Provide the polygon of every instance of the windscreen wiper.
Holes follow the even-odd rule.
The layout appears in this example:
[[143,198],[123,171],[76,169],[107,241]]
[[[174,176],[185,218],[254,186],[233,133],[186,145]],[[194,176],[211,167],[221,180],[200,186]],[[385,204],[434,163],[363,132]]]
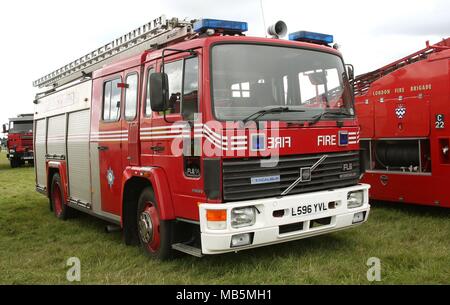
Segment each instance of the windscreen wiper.
[[344,112],[337,112],[325,111],[320,114],[314,117],[313,118],[312,120],[308,122],[310,127],[311,126],[314,125],[319,122],[322,118],[333,115],[338,116],[352,116],[348,113]]
[[251,121],[255,121],[259,118],[267,114],[277,113],[292,112],[305,112],[305,110],[299,110],[291,109],[288,107],[277,107],[273,108],[263,109],[256,112],[243,119],[243,122],[244,124],[251,120]]

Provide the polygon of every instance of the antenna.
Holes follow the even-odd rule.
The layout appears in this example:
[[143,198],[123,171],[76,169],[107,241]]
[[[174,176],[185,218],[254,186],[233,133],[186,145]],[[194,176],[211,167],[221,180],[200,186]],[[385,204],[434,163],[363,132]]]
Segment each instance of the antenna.
[[267,38],[266,25],[264,11],[263,4],[263,0],[260,0],[261,12],[263,24],[265,37]]

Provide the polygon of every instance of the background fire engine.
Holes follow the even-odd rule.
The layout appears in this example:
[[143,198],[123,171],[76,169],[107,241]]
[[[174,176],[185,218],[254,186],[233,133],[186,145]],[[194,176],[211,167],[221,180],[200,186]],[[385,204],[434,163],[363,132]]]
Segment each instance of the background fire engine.
[[22,114],[15,118],[9,118],[9,124],[3,124],[3,133],[8,134],[6,143],[7,155],[6,155],[10,162],[11,167],[14,168],[23,165],[27,162],[33,164],[34,160],[33,153],[33,114]]
[[[46,88],[36,96],[35,135],[36,189],[50,198],[51,207],[58,218],[65,219],[76,209],[121,225],[126,244],[140,243],[146,254],[165,259],[176,250],[198,256],[234,251],[323,234],[359,225],[367,220],[370,208],[368,201],[368,185],[358,183],[360,173],[358,124],[355,117],[349,80],[352,70],[347,71],[340,53],[329,45],[333,43],[333,36],[308,32],[291,33],[288,40],[276,39],[288,31],[283,21],[270,28],[271,38],[244,37],[247,23],[207,19],[192,22],[161,17],[33,82],[36,87]],[[179,140],[183,151],[178,155],[173,152],[173,144]],[[271,150],[279,160],[275,162],[263,155]],[[214,156],[206,155],[205,146],[211,146]]]
[[450,192],[448,187],[450,179],[450,154],[449,150],[450,132],[449,124],[450,114],[450,37],[435,45],[427,44],[426,48],[372,72],[359,76],[355,80],[356,107],[361,129],[361,145],[365,150],[368,169],[362,181],[371,185],[371,199],[450,207]]

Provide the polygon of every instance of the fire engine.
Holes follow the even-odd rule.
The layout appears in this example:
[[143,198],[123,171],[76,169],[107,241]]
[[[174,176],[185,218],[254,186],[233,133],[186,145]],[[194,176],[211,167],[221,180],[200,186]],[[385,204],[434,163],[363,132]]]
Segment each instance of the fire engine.
[[425,48],[372,72],[356,77],[354,84],[357,115],[361,126],[360,136],[367,166],[363,181],[371,185],[371,199],[446,207],[450,207],[450,193],[447,188],[450,175],[450,155],[449,151],[450,131],[448,124],[450,116],[449,102],[450,94],[450,37],[434,45],[427,43]]
[[198,256],[231,252],[319,235],[357,226],[365,222],[369,216],[368,185],[360,183],[359,131],[349,79],[353,77],[351,67],[345,66],[341,54],[331,46],[333,39],[331,35],[302,31],[289,34],[289,40],[279,39],[288,32],[283,21],[270,27],[271,38],[248,37],[243,34],[249,29],[246,22],[206,19],[190,21],[162,16],[35,81],[33,85],[44,89],[35,97],[35,147],[36,189],[50,198],[50,207],[58,218],[65,219],[76,209],[114,223],[123,233],[125,244],[139,244],[149,256],[165,260],[178,251]]
[[34,161],[33,152],[33,114],[22,114],[17,116],[19,117],[9,119],[9,124],[3,124],[3,133],[8,134],[6,143],[7,151],[7,158],[9,159],[11,167],[14,168],[19,167],[27,162],[32,165]]

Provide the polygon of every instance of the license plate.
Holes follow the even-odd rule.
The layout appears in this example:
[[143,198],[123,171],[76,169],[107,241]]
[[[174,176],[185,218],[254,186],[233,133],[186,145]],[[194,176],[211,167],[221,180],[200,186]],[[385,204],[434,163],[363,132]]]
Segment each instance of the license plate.
[[313,204],[309,204],[296,207],[291,209],[291,215],[294,216],[301,216],[313,214],[327,211],[328,209],[327,205],[324,203],[317,203]]

